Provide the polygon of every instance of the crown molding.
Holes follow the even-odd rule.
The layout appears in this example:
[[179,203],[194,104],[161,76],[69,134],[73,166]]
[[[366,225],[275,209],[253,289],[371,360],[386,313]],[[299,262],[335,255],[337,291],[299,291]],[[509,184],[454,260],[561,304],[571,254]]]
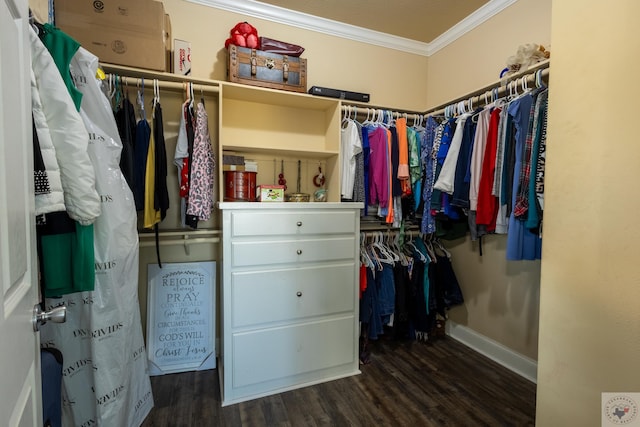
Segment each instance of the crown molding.
[[189,2],[232,12],[312,31],[396,50],[424,56],[429,56],[436,52],[517,1],[518,0],[492,0],[464,19],[430,43],[421,42],[359,27],[267,4],[253,0],[183,0]]
[[519,0],[490,0],[490,1],[462,20],[428,44],[427,52],[427,56],[430,56],[437,52],[491,18],[496,15],[509,6]]

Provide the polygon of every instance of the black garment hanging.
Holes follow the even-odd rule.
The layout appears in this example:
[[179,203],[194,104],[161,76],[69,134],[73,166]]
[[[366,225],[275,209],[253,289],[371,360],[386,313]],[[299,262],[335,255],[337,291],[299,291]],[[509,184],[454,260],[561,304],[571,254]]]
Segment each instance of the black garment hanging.
[[[154,166],[155,170],[154,175],[154,210],[160,211],[160,222],[166,217],[166,213],[169,207],[169,200],[167,184],[167,159],[163,125],[162,109],[160,104],[157,100],[154,104],[153,126],[154,148]],[[160,256],[159,243],[159,222],[155,222],[154,227],[157,260],[159,267],[162,268],[162,264]]]
[[126,96],[121,105],[114,114],[122,144],[122,149],[120,161],[120,168],[131,190],[134,191],[134,146],[136,139],[136,123],[134,106]]
[[161,222],[166,217],[166,213],[169,207],[169,198],[167,184],[167,158],[164,134],[163,125],[162,109],[160,103],[156,102],[154,110],[153,130],[155,149],[155,182],[154,205],[154,209],[160,211]]
[[[191,106],[186,109],[187,115],[186,126],[188,145],[188,168],[189,186],[190,188],[191,172],[192,165],[193,159],[193,151],[195,136],[196,119]],[[196,229],[198,224],[198,217],[194,215],[185,214],[185,221],[186,225],[192,228]],[[189,202],[188,197],[187,198],[187,207]]]
[[390,197],[398,197],[402,196],[402,186],[400,181],[398,178],[399,154],[399,141],[396,127],[392,125],[389,129],[391,136],[391,155],[392,175],[391,177],[392,189]]
[[151,128],[145,117],[139,120],[136,126],[134,150],[134,190],[133,192],[136,210],[139,211],[144,211],[145,189],[145,185],[147,161],[147,156],[150,142]]
[[395,309],[393,325],[393,335],[395,339],[406,339],[410,338],[409,315],[409,291],[410,283],[408,267],[396,262],[393,268],[395,290],[396,292]]

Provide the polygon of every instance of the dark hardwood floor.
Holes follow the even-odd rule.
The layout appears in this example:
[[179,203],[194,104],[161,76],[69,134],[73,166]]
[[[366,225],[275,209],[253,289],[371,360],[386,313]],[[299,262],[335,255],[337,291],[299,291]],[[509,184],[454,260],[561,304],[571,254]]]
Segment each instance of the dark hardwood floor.
[[371,344],[370,363],[359,366],[363,374],[229,406],[222,408],[217,370],[183,373],[151,377],[155,406],[142,427],[261,426],[443,426],[535,426],[536,385],[528,381],[452,339],[447,337],[431,343],[380,340]]

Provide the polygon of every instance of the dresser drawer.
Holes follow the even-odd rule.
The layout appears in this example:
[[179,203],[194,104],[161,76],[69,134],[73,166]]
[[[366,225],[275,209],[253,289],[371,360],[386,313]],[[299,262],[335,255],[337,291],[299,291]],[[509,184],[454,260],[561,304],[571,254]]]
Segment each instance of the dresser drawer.
[[334,238],[314,239],[295,239],[289,240],[248,242],[242,241],[232,241],[231,246],[231,263],[233,267],[257,266],[304,262],[316,262],[349,259],[353,260],[355,256],[356,244],[354,235]]
[[353,363],[356,357],[354,344],[355,320],[353,316],[345,317],[284,327],[244,333],[234,333],[232,340],[234,358],[233,363],[232,381],[235,388],[288,377],[312,371]]
[[282,321],[297,320],[307,317],[334,314],[342,312],[352,312],[355,308],[355,279],[354,272],[355,266],[353,262],[346,264],[336,264],[314,267],[243,272],[232,273],[231,278],[231,310],[234,328]]
[[287,235],[334,234],[355,233],[355,211],[331,211],[311,212],[271,211],[263,212],[251,211],[249,212],[231,212],[231,220],[232,236],[236,237],[243,236],[274,236]]

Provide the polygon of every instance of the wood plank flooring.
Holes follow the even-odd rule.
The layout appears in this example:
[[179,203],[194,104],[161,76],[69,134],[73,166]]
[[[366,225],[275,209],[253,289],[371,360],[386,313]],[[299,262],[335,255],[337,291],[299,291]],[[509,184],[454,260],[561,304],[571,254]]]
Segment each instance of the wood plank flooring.
[[528,381],[452,339],[447,337],[428,343],[382,340],[371,343],[370,363],[359,366],[363,374],[233,405],[222,408],[217,370],[184,373],[151,377],[155,406],[142,427],[267,426],[466,426],[535,426],[536,385]]

